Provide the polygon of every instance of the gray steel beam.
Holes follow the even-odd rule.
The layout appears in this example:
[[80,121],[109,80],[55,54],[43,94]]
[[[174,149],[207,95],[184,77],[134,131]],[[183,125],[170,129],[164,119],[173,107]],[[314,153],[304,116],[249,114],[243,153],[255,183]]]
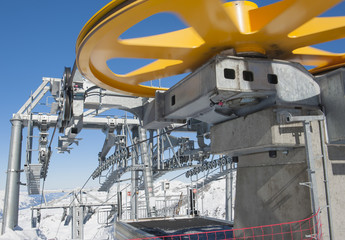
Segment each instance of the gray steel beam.
[[[120,186],[120,184],[118,184],[117,193],[117,219],[118,221],[122,220],[122,216],[123,212],[122,207],[122,193],[119,188]],[[115,220],[114,222],[116,222]]]
[[7,228],[13,229],[14,227],[18,225],[19,196],[20,186],[21,157],[22,137],[22,121],[18,118],[12,118],[11,121],[12,125],[11,134],[11,138],[8,163],[7,178],[5,195],[4,204],[4,210],[2,226],[2,234],[4,234]]
[[140,150],[142,162],[145,165],[143,175],[144,175],[145,191],[146,206],[147,216],[151,218],[151,207],[150,200],[153,196],[153,190],[152,169],[152,159],[149,158],[148,153],[148,148],[147,146],[148,144],[146,140],[147,139],[146,130],[140,126],[139,131],[139,139],[141,143],[140,146]]
[[105,108],[114,108],[128,111],[132,113],[137,116],[142,116],[143,98],[139,97],[128,96],[116,93],[109,91],[96,87],[91,87],[90,90],[86,90],[85,98],[84,102],[85,108],[92,109],[99,109],[100,107]]
[[[131,208],[130,217],[132,220],[136,219],[137,221],[138,217],[138,193],[137,195],[138,187],[138,171],[132,170],[131,173],[131,202],[130,200]],[[136,167],[138,163],[138,155],[137,146],[134,146],[135,150],[136,149],[132,154],[133,154],[132,159],[132,167]],[[136,127],[135,126],[132,130],[132,132],[133,136],[137,136],[138,134],[138,128]],[[133,139],[132,144],[136,142]],[[137,138],[136,137],[132,137],[135,138]]]
[[[21,114],[25,112],[27,112],[29,107],[32,109],[44,95],[49,89],[50,88],[45,86],[50,82],[50,79],[46,78],[43,78],[43,82],[41,84],[36,90],[30,97],[26,102],[19,110],[17,113],[17,114]],[[33,100],[36,99],[35,104],[33,104]],[[42,95],[42,91],[44,92]],[[36,96],[40,95],[39,96],[39,97]]]
[[[33,137],[33,127],[32,122],[33,121],[29,120],[27,128],[27,134],[26,151],[26,164],[31,164],[32,159],[32,155]],[[32,115],[31,112],[29,116],[31,119]]]
[[[158,137],[157,140],[157,168],[158,170],[161,169],[161,154],[160,149],[161,147],[160,144],[161,146],[160,141],[161,141],[160,138],[161,138],[160,135],[160,129],[157,129],[156,132]],[[163,163],[163,167],[164,169],[164,165]]]
[[24,113],[31,113],[31,111],[39,102],[49,90],[50,88],[49,86],[45,86],[40,93],[34,100],[32,97],[32,100],[34,101],[30,102],[30,106],[29,107],[31,108],[27,108]]
[[133,220],[138,219],[138,194],[136,193],[138,190],[138,171],[131,171],[131,198],[130,203],[131,207],[130,218]]
[[[83,128],[88,129],[102,129],[108,124],[113,121],[115,125],[116,124],[120,124],[137,125],[139,124],[139,119],[120,119],[108,118],[84,117],[83,120]],[[55,127],[56,124],[58,119],[58,116],[54,115],[40,115],[36,114],[32,116],[33,127],[34,126],[39,126],[39,122],[42,117],[47,117],[48,125],[48,127]],[[25,127],[27,126],[30,119],[30,116],[26,114],[18,114],[20,115],[16,115],[23,121],[23,126]]]
[[116,138],[114,133],[107,132],[106,134],[106,138],[103,145],[101,152],[99,154],[99,158],[100,160],[104,160],[106,156],[109,152],[111,148],[115,145]]
[[84,239],[84,222],[83,224],[84,216],[84,207],[82,206],[73,206],[72,227],[72,239]]
[[225,208],[226,212],[225,217],[227,221],[232,221],[232,209],[233,195],[232,191],[233,181],[233,176],[232,167],[233,163],[232,162],[226,164],[226,170],[227,172],[225,182],[226,180],[226,193],[225,204]]
[[84,117],[93,116],[95,116],[107,111],[111,109],[112,108],[107,108],[103,107],[100,109],[90,109],[86,111],[82,114],[84,114]]

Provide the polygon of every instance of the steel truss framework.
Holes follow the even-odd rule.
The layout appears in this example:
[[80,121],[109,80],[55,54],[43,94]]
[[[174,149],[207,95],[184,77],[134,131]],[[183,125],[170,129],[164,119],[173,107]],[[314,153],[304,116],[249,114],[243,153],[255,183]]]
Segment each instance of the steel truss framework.
[[[144,108],[153,100],[139,97],[131,97],[115,93],[99,88],[82,77],[77,69],[66,68],[62,79],[54,78],[43,78],[43,82],[20,109],[12,118],[13,130],[15,137],[11,138],[11,150],[16,153],[9,158],[9,163],[17,166],[9,166],[8,177],[8,183],[3,224],[12,228],[18,224],[17,214],[18,210],[19,185],[16,184],[22,170],[20,153],[22,128],[27,127],[26,150],[24,169],[27,181],[25,184],[29,194],[40,194],[42,190],[41,181],[46,179],[53,151],[51,147],[54,135],[59,133],[57,151],[60,153],[72,151],[71,144],[77,144],[81,140],[77,137],[82,129],[98,129],[104,132],[105,136],[104,144],[98,156],[98,166],[91,175],[92,179],[100,179],[101,186],[99,191],[109,191],[114,184],[123,181],[120,177],[129,172],[131,176],[131,192],[145,191],[146,212],[144,216],[154,216],[156,210],[152,209],[153,183],[158,178],[171,171],[194,169],[200,172],[230,164],[231,158],[225,161],[213,160],[213,164],[207,160],[210,156],[210,146],[204,143],[204,138],[209,136],[209,128],[207,124],[192,119],[185,123],[168,124],[163,121],[162,128],[145,130],[143,126]],[[127,111],[135,117],[115,118],[110,116],[104,117],[99,115],[110,109],[119,109]],[[35,113],[34,109],[46,96],[55,100],[50,104],[50,112]],[[195,141],[185,137],[176,137],[172,135],[173,131],[190,131],[196,133],[199,147],[195,147]],[[131,210],[130,217],[135,220],[138,216],[138,195],[133,195],[130,208]],[[72,229],[75,236],[83,236],[78,234],[73,220]],[[33,149],[35,139],[38,139],[38,149]],[[33,161],[33,151],[37,152],[37,162]],[[38,129],[38,138],[34,136],[34,129]],[[53,129],[53,135],[49,137],[49,129]],[[15,183],[16,190],[11,189],[11,184]],[[193,175],[189,170],[186,175],[188,177]],[[39,214],[39,209],[34,208]],[[50,91],[51,97],[47,95]],[[39,208],[44,210],[44,206]]]

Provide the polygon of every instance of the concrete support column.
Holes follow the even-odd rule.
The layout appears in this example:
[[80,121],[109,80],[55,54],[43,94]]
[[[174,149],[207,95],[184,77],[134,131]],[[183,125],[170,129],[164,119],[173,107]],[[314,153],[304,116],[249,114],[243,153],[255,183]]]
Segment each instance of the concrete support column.
[[146,140],[147,138],[146,131],[144,128],[140,128],[139,133],[140,145],[141,155],[142,161],[145,167],[144,168],[144,173],[143,171],[144,176],[145,192],[147,216],[151,218],[151,205],[150,200],[153,196],[153,186],[151,160],[149,159],[148,152],[148,144]]
[[15,118],[11,119],[12,124],[11,135],[9,154],[7,176],[6,189],[5,193],[4,206],[4,210],[2,228],[2,234],[5,233],[6,228],[12,229],[18,225],[18,214],[20,183],[20,176],[21,158],[22,136],[22,120]]

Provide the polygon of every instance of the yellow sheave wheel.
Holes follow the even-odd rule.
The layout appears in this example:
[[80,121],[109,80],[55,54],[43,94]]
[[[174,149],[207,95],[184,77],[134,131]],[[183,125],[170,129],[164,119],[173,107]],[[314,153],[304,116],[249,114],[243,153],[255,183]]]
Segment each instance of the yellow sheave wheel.
[[[77,40],[76,51],[76,60],[78,68],[85,77],[104,88],[129,95],[151,97],[161,88],[142,86],[142,82],[175,75],[194,70],[215,55],[226,49],[235,49],[237,53],[256,52],[271,58],[297,61],[305,65],[318,66],[310,71],[314,73],[345,65],[345,54],[335,54],[310,47],[308,46],[345,37],[345,17],[316,17],[343,0],[285,0],[258,8],[256,4],[248,1],[239,1],[224,3],[219,0],[116,0],[111,2],[92,17],[82,30]],[[120,39],[121,34],[137,23],[157,13],[170,12],[174,13],[191,27],[163,34],[131,39]],[[107,65],[107,61],[114,58],[127,58],[158,59],[145,66],[123,75],[113,73]]]

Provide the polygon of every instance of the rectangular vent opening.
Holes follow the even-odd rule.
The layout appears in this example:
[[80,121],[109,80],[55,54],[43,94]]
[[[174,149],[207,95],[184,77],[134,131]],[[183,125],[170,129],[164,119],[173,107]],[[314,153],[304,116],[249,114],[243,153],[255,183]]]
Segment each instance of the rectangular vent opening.
[[253,82],[254,79],[253,72],[249,71],[243,71],[243,79],[246,81]]
[[174,94],[171,98],[171,106],[174,106],[176,102],[176,99]]
[[225,68],[224,71],[224,78],[229,79],[235,79],[236,75],[235,77],[235,70],[233,69]]
[[267,74],[267,78],[269,83],[272,84],[278,84],[278,76],[275,74]]

